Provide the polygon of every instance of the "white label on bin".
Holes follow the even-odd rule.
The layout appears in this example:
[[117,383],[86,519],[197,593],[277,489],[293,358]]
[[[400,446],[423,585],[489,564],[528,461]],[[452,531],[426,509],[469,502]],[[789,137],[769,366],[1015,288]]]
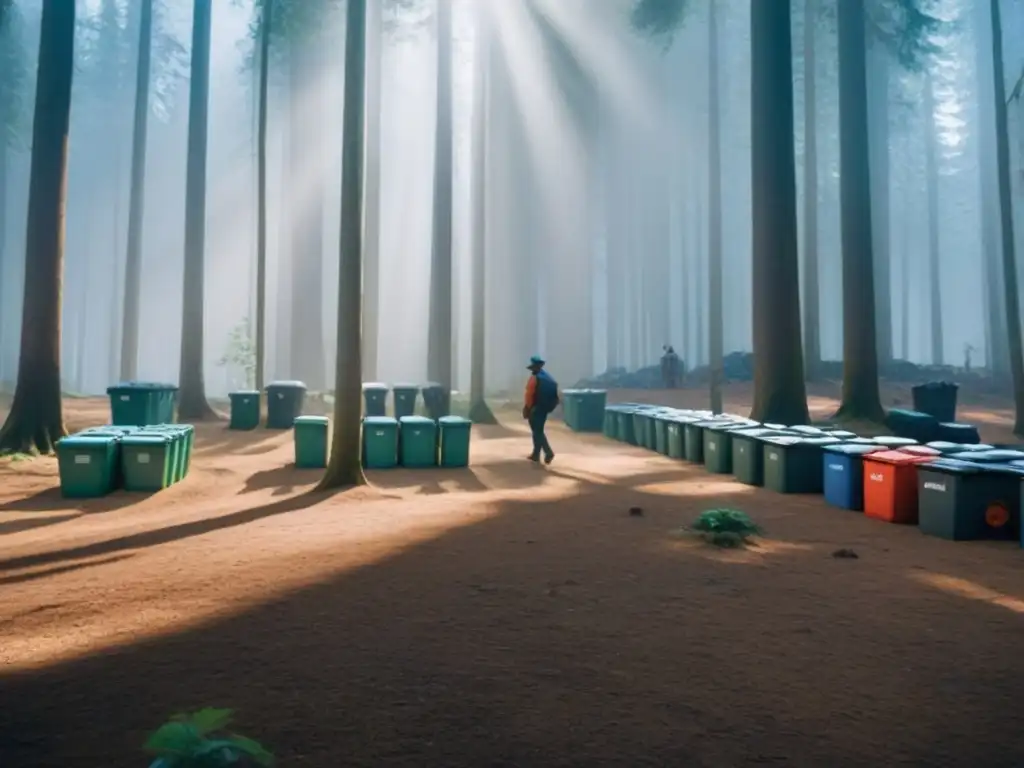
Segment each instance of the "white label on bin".
[[130,396],[126,394],[122,394],[119,399],[124,402],[130,401]]
[[770,461],[778,461],[778,454],[774,452],[768,453],[768,457]]
[[277,393],[277,396],[279,400],[282,399],[284,399],[284,393]]
[[844,468],[842,464],[829,464],[828,469],[838,472],[843,472]]
[[137,456],[137,463],[142,464],[146,464],[150,463],[150,455],[147,453],[139,453]]
[[923,485],[924,489],[936,491],[941,492],[946,492],[946,486],[944,483],[934,482],[925,482]]
[[869,479],[873,482],[884,482],[884,474],[880,473],[869,473]]
[[735,446],[736,450],[740,453],[745,453],[745,448],[746,447],[741,444]]
[[86,454],[76,454],[74,457],[74,464],[89,464],[91,461],[91,457]]
[[385,432],[383,430],[379,430],[375,432],[375,436],[378,437],[383,437],[385,436]]

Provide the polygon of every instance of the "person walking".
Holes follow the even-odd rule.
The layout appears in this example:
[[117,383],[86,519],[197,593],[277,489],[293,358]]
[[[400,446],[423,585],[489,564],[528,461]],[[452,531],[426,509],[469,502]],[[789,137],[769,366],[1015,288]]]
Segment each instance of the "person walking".
[[534,355],[527,367],[531,374],[526,385],[523,412],[523,417],[528,421],[532,435],[533,449],[528,459],[534,462],[539,462],[543,453],[545,464],[550,464],[555,455],[545,435],[545,425],[549,415],[560,403],[557,383],[544,368],[545,362],[541,357]]

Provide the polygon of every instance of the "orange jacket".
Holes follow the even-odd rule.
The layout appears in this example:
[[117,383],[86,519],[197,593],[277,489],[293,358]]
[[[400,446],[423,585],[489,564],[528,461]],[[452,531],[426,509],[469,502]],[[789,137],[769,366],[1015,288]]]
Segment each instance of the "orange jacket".
[[527,408],[532,408],[536,403],[537,378],[535,375],[531,375],[528,379],[525,390],[524,405]]

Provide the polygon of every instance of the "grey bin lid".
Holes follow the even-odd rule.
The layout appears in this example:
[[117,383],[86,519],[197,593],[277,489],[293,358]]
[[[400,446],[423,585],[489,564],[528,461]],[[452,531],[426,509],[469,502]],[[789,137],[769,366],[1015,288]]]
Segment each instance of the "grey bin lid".
[[307,388],[304,382],[298,381],[275,381],[266,385],[266,390],[277,389],[299,389],[306,390]]

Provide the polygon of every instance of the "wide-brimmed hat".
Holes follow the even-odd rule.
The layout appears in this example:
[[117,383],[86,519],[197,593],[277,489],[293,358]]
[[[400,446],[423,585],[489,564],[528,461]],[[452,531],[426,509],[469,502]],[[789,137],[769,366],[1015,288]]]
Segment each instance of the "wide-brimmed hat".
[[537,355],[533,355],[530,359],[529,365],[527,367],[528,369],[536,367],[541,367],[545,364],[545,360],[541,357]]

